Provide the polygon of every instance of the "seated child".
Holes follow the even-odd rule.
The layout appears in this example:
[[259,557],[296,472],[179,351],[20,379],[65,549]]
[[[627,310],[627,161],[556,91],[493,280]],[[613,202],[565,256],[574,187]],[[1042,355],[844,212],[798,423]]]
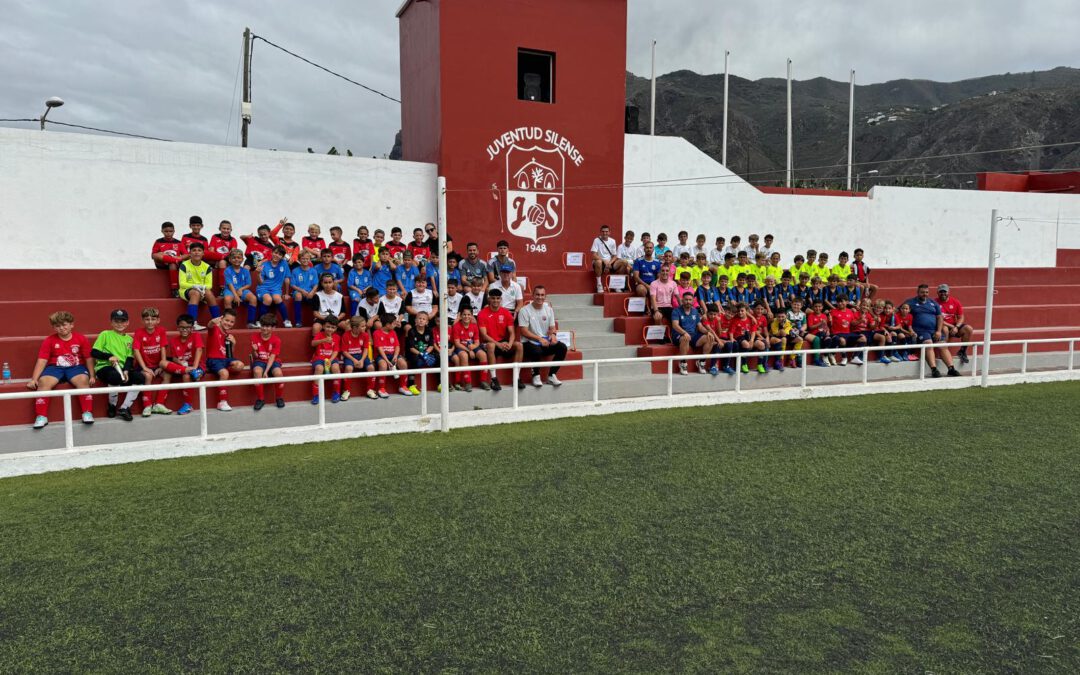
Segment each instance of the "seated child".
[[[341,372],[341,362],[339,357],[341,349],[340,338],[337,333],[338,321],[337,316],[329,315],[322,320],[319,331],[314,334],[311,345],[315,350],[312,357],[311,364],[315,375]],[[334,379],[332,384],[333,390],[331,401],[337,404],[341,399],[341,379]],[[312,405],[319,405],[319,384],[318,380],[312,380]],[[323,278],[332,283],[332,279],[328,275]]]
[[168,270],[170,287],[174,297],[179,297],[179,290],[178,265],[185,258],[186,250],[181,240],[174,238],[175,228],[172,222],[165,221],[161,226],[162,237],[156,240],[152,247],[151,257],[157,269]]
[[[235,325],[236,313],[234,309],[225,309],[220,317],[210,321],[207,342],[207,371],[213,373],[220,382],[228,380],[231,372],[239,373],[246,367],[242,361],[234,357],[234,350],[237,338],[229,333]],[[217,410],[226,412],[232,409],[228,402],[228,387],[220,386],[218,390],[218,399]],[[178,318],[178,329],[183,339],[184,329],[181,324],[181,320],[185,321],[190,317],[182,316]]]
[[[163,382],[170,382],[173,375],[179,375],[184,383],[200,380],[205,371],[201,366],[204,352],[204,345],[202,335],[193,331],[195,320],[189,315],[180,315],[177,319],[178,336],[169,340],[164,364]],[[181,389],[182,405],[177,411],[178,416],[189,414],[193,409],[190,403],[191,389]],[[212,326],[215,321],[220,322],[220,318],[211,321]]]
[[[48,317],[55,334],[43,340],[31,376],[26,385],[30,391],[52,391],[59,383],[68,382],[75,389],[89,389],[96,381],[90,370],[95,368],[90,345],[85,335],[74,331],[75,320],[71,313],[59,310]],[[49,397],[37,397],[34,402],[35,418],[32,429],[39,430],[48,425]],[[83,423],[89,425],[94,423],[91,394],[85,394],[79,397]]]
[[[142,370],[135,367],[132,347],[133,337],[125,334],[129,324],[129,316],[125,309],[115,309],[110,316],[111,329],[103,331],[99,334],[91,350],[91,354],[95,360],[97,378],[111,387],[146,384]],[[122,403],[117,408],[118,394],[109,393],[108,417],[119,417],[125,421],[132,421],[131,406],[138,397],[138,392],[128,391],[125,395]]]
[[253,285],[250,270],[243,266],[244,260],[244,254],[238,249],[234,249],[228,255],[228,265],[223,272],[224,280],[224,288],[222,296],[225,309],[238,308],[243,303],[247,304],[247,321],[249,329],[255,327],[257,299],[252,289]]
[[[456,367],[463,367],[468,366],[473,362],[484,365],[489,361],[484,345],[480,342],[480,335],[478,326],[474,320],[474,309],[470,306],[462,306],[459,311],[458,319],[450,329],[451,344],[454,351],[451,358],[452,365]],[[451,379],[457,381],[452,384],[452,390],[471,392],[472,388],[472,372],[459,372],[452,374]],[[488,370],[480,370],[480,385],[485,391],[493,387],[497,390],[502,388],[497,379],[491,380]]]
[[[265,406],[263,378],[272,377],[283,377],[283,372],[280,365],[281,339],[272,333],[277,324],[277,316],[273,314],[265,314],[259,320],[260,328],[259,333],[251,337],[252,376],[255,381],[255,386],[256,399],[253,407],[256,412],[261,410]],[[284,382],[275,384],[276,406],[280,408],[285,408],[284,393]]]
[[290,279],[290,286],[293,303],[293,327],[303,327],[303,309],[305,305],[309,307],[314,311],[318,309],[319,302],[315,296],[319,288],[319,272],[311,265],[311,255],[306,249],[299,253],[299,265],[291,270]]
[[[371,337],[368,331],[367,320],[365,316],[357,315],[351,318],[348,323],[348,330],[342,333],[340,340],[340,353],[344,373],[361,372],[374,372],[374,366],[371,359]],[[378,398],[374,385],[374,378],[361,378],[363,394],[372,399]],[[341,394],[341,401],[347,401],[350,396],[350,381],[346,381]]]
[[[407,364],[402,354],[401,345],[397,334],[393,329],[397,317],[383,313],[380,317],[380,327],[375,332],[372,339],[373,345],[373,352],[377,370],[381,372],[407,369]],[[380,376],[377,381],[378,390],[377,395],[381,398],[385,399],[389,397],[386,388],[386,376]],[[399,393],[404,396],[413,396],[412,392],[406,387],[406,375],[397,376],[399,387]]]

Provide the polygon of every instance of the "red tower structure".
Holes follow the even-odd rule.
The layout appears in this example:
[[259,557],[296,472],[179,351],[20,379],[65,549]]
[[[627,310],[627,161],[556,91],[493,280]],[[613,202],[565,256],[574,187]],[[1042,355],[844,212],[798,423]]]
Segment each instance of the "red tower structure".
[[400,36],[403,159],[435,163],[447,181],[447,223],[460,251],[468,240],[478,241],[483,250],[493,250],[496,239],[508,239],[516,261],[530,269],[561,268],[563,251],[586,251],[601,224],[608,224],[617,238],[621,230],[624,139],[626,24],[626,0],[407,0],[398,12]]

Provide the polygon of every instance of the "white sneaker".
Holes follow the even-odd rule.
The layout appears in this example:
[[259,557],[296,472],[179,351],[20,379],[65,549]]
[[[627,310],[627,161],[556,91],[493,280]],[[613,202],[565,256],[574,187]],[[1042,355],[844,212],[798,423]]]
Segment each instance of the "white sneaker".
[[232,409],[228,402],[224,401],[220,401],[217,405],[217,410],[225,412],[231,411]]
[[164,404],[155,404],[152,408],[152,412],[155,414],[168,415],[172,414],[173,411],[165,406]]
[[345,390],[341,392],[340,399],[343,402],[348,401],[351,395],[351,392],[347,389],[345,389]]
[[144,407],[141,413],[142,417],[146,418],[151,416],[153,412],[153,406],[149,406],[151,407]]
[[292,322],[286,319],[283,323],[283,327],[286,328],[292,328],[293,326]]
[[256,323],[248,323],[246,328],[253,329],[259,329],[260,325]]
[[38,430],[43,428],[48,425],[49,421],[47,417],[39,415],[38,417],[37,415],[33,424],[33,429]]
[[207,329],[206,327],[196,322],[193,326],[193,330],[196,331],[206,331]]
[[597,281],[596,288],[596,292],[599,293],[604,293],[604,289],[602,283],[603,282]]
[[540,375],[535,375],[532,379],[532,386],[539,388],[543,386],[543,384]]
[[410,390],[405,387],[401,387],[400,389],[399,387],[399,394],[405,396],[413,396],[413,394]]
[[367,398],[375,400],[379,398],[379,397],[375,390],[373,389],[369,389],[366,394]]
[[859,356],[855,355],[857,356],[852,357],[851,361],[850,361],[852,365],[860,366],[864,364],[863,360]]
[[697,363],[697,367],[699,372],[703,373],[707,371],[706,362],[705,360],[698,360]]
[[684,376],[688,375],[688,370],[687,365],[685,362],[681,362],[679,366],[679,373]]
[[547,382],[548,384],[555,387],[561,386],[562,382],[558,379],[556,375],[552,374],[548,376]]
[[847,361],[846,357],[841,356],[837,364],[837,365],[841,366],[845,366],[847,365]]
[[83,412],[82,415],[81,420],[83,424],[90,425],[94,424],[95,420],[93,414],[90,412]]

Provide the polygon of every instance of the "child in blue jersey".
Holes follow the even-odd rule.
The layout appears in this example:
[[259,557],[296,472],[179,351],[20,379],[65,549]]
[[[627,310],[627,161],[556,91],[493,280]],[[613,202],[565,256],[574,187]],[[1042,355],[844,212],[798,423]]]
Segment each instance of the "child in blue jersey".
[[853,276],[849,276],[845,281],[844,289],[850,302],[855,303],[861,302],[864,296],[863,289],[858,284],[857,279]]
[[320,253],[320,262],[313,267],[317,273],[317,278],[321,278],[324,274],[331,274],[339,289],[344,279],[344,273],[340,265],[333,261],[333,252],[328,249],[323,249]]
[[385,248],[380,248],[377,260],[373,261],[371,268],[372,276],[372,286],[377,290],[380,297],[386,294],[387,287],[392,283],[397,283],[394,274],[397,265],[392,261],[389,250]]
[[233,249],[228,256],[228,266],[224,271],[225,288],[222,296],[225,309],[231,309],[243,303],[247,303],[247,322],[249,328],[256,327],[255,322],[258,301],[252,289],[252,279],[250,271],[244,265],[244,253],[238,249]]
[[416,279],[421,276],[421,269],[417,267],[413,258],[406,256],[403,259],[403,264],[398,267],[395,273],[395,278],[398,284],[399,292],[404,295],[412,291],[416,284]]
[[311,265],[311,253],[304,249],[299,255],[299,266],[292,270],[290,281],[293,303],[293,326],[302,328],[302,313],[304,305],[310,306],[314,309],[318,308],[317,301],[315,295],[318,289],[320,276],[318,271]]
[[259,267],[259,274],[260,282],[255,292],[261,303],[261,313],[264,314],[270,311],[271,306],[279,312],[285,328],[291,328],[283,301],[283,296],[287,295],[290,283],[291,271],[289,264],[284,260],[286,249],[280,245],[275,247],[272,251],[270,260],[264,261]]
[[347,287],[348,285],[348,295],[350,302],[351,316],[356,316],[361,302],[368,288],[372,287],[372,275],[370,270],[363,267],[363,254],[358,254],[353,256],[353,264],[348,276]]

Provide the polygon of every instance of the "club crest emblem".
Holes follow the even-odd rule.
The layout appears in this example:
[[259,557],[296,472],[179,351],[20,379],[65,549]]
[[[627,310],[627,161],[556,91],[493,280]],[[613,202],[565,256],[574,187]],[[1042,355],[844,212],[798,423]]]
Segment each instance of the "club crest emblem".
[[565,195],[564,190],[565,159],[558,149],[543,149],[535,146],[525,148],[515,145],[506,151],[506,179],[507,183],[506,222],[510,233],[537,243],[545,239],[556,237],[562,232]]

